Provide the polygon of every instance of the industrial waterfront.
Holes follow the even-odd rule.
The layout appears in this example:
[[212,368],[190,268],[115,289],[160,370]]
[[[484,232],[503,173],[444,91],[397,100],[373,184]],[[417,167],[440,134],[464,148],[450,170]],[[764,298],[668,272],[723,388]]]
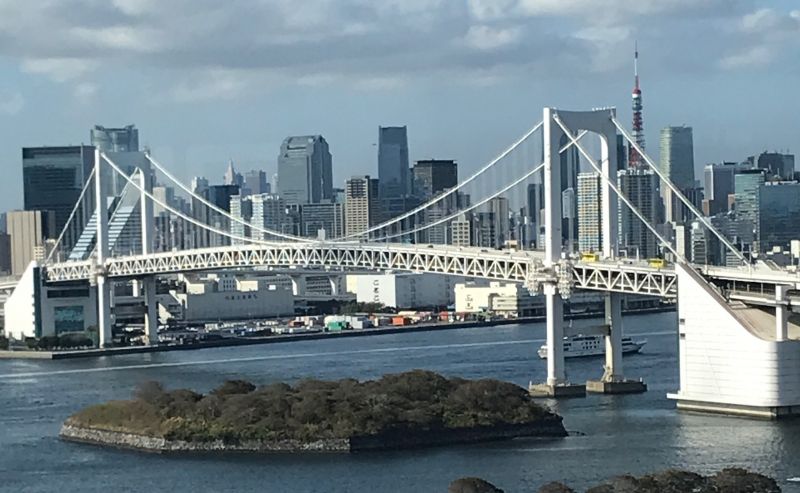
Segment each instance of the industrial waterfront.
[[[188,387],[205,391],[230,378],[245,378],[259,384],[312,377],[329,379],[347,377],[366,379],[414,368],[431,369],[450,376],[497,378],[523,385],[545,374],[545,363],[535,355],[545,338],[544,323],[433,332],[406,333],[342,340],[301,341],[296,343],[119,356],[112,358],[54,361],[15,360],[0,361],[0,387],[5,403],[0,422],[0,470],[3,491],[50,492],[57,483],[60,491],[104,491],[123,484],[135,490],[171,491],[248,491],[266,488],[270,491],[346,492],[359,491],[440,492],[457,476],[483,476],[508,491],[521,491],[550,480],[566,480],[578,488],[619,473],[643,473],[674,466],[708,473],[728,466],[743,466],[775,477],[786,491],[793,491],[790,479],[800,472],[800,429],[795,421],[775,422],[678,413],[664,395],[678,387],[676,313],[625,316],[626,334],[649,339],[643,354],[624,357],[626,373],[646,379],[650,390],[645,394],[622,396],[599,395],[551,402],[573,436],[557,441],[524,440],[475,446],[453,446],[427,450],[348,455],[164,456],[109,450],[60,442],[56,436],[64,417],[93,402],[128,397],[136,383],[156,379],[171,388]],[[569,361],[567,377],[576,382],[602,374],[602,358]]]

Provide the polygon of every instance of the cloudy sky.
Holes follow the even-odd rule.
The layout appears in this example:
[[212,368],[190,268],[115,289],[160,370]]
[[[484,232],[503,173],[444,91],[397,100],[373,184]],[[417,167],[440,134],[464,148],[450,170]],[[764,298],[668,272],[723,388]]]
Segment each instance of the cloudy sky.
[[657,158],[657,129],[672,123],[694,126],[696,162],[737,160],[765,149],[800,149],[800,2],[789,0],[209,0],[0,0],[0,159],[7,178],[0,183],[0,210],[21,206],[21,146],[87,143],[90,126],[97,123],[112,127],[135,123],[140,130],[140,140],[180,176],[204,175],[220,181],[229,157],[242,169],[258,167],[273,173],[281,139],[290,134],[321,133],[330,141],[336,183],[355,173],[375,173],[377,126],[408,124],[411,158],[456,158],[465,170],[474,169],[538,121],[544,105],[575,109],[614,105],[629,122],[633,43],[638,39],[648,147]]

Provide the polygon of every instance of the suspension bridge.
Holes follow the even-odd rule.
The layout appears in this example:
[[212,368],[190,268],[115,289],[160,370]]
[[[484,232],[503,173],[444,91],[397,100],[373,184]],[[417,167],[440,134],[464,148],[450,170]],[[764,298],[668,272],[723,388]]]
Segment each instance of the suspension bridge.
[[[250,234],[244,235],[174,206],[153,193],[153,179],[146,169],[125,170],[109,156],[96,150],[92,181],[88,180],[64,231],[45,261],[30,265],[6,303],[6,326],[23,327],[38,334],[53,324],[56,310],[68,304],[82,303],[86,325],[97,325],[101,347],[112,341],[112,285],[131,281],[146,305],[145,332],[150,343],[158,344],[156,276],[225,269],[274,268],[389,270],[433,273],[519,283],[546,300],[547,374],[542,383],[531,386],[533,394],[554,397],[586,393],[586,385],[569,382],[561,342],[565,334],[564,303],[575,289],[605,292],[605,322],[595,330],[604,335],[606,355],[601,378],[588,384],[590,391],[612,393],[644,391],[644,383],[623,373],[621,297],[627,293],[676,299],[680,385],[670,396],[680,408],[768,417],[796,414],[800,409],[800,328],[789,316],[800,301],[800,278],[797,274],[748,261],[666,177],[617,119],[613,107],[574,112],[545,107],[542,120],[500,154],[456,186],[406,212],[357,232],[330,239],[309,238],[247,222],[191,190],[148,154],[147,162],[169,182],[230,225],[241,224]],[[620,189],[616,179],[618,133],[641,156],[641,160],[682,203],[743,264],[739,267],[697,266],[690,263]],[[544,190],[543,250],[507,250],[420,242],[420,234],[447,225],[539,177]],[[594,261],[586,261],[564,251],[561,154],[575,149],[601,180],[599,204],[601,247]],[[676,260],[660,268],[619,254],[619,206],[627,208]],[[187,228],[218,239],[158,252],[154,246],[154,208],[170,215]],[[116,248],[123,234],[118,218],[130,216],[137,210],[136,252]],[[109,201],[108,172],[121,178],[130,200]],[[585,146],[585,135],[599,137],[600,157],[593,156]],[[541,146],[535,159],[514,154],[530,143]],[[478,200],[452,200],[477,187],[486,191]],[[515,159],[521,170],[508,166]]]

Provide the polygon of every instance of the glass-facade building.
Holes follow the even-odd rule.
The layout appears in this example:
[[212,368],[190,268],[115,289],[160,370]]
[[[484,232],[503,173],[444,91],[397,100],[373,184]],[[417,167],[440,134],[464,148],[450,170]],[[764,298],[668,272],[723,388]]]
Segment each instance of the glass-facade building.
[[331,200],[333,195],[332,172],[332,158],[327,141],[320,135],[310,135],[306,136],[294,136],[288,137],[283,141],[278,159],[278,167],[277,192],[289,205],[298,205],[310,203],[319,203],[324,200]]
[[734,176],[735,184],[735,203],[736,219],[739,224],[742,241],[752,245],[754,252],[759,250],[758,241],[760,237],[760,188],[765,184],[765,171],[758,169],[742,170]]
[[759,242],[762,251],[767,251],[775,247],[780,247],[787,250],[792,239],[800,239],[800,183],[782,183],[767,183],[759,188],[759,229],[760,233]]
[[410,194],[411,184],[409,178],[409,156],[406,125],[401,127],[379,127],[378,171],[379,193],[382,198],[389,198],[402,197]]
[[427,200],[439,194],[448,189],[454,188],[458,184],[457,163],[452,160],[421,160],[416,162],[412,170],[414,195],[423,200]]
[[[58,234],[63,230],[84,186],[91,175],[94,163],[94,147],[81,145],[79,146],[51,147],[30,147],[22,149],[23,183],[24,210],[33,210],[52,211],[54,215],[55,228]],[[80,208],[79,215],[71,224],[70,230],[65,236],[66,244],[74,244],[91,216],[94,193],[87,193],[86,201],[87,207]]]

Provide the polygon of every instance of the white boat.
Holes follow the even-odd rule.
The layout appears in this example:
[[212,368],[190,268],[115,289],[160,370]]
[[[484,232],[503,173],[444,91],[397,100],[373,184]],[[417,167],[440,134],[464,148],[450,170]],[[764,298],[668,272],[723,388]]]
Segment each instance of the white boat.
[[[600,335],[576,335],[569,337],[564,337],[564,358],[570,358],[596,356],[605,355],[605,343],[604,336]],[[647,342],[647,339],[635,340],[630,337],[622,337],[622,354],[638,353]],[[538,353],[539,357],[543,359],[547,359],[547,344],[540,346]]]

